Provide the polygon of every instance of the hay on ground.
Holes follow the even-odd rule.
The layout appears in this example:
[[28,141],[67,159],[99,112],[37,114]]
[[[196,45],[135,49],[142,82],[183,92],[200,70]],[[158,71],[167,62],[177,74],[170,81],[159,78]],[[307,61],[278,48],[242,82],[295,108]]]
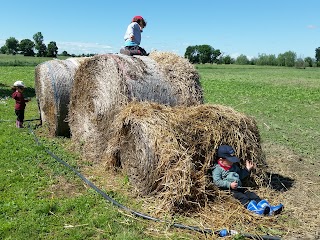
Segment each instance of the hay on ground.
[[[84,62],[79,68],[75,76],[74,86],[71,93],[71,97],[69,113],[69,123],[71,131],[72,139],[76,142],[84,144],[84,152],[87,158],[94,159],[99,159],[105,148],[108,137],[109,128],[113,128],[113,119],[115,114],[120,111],[123,106],[132,101],[143,101],[154,102],[171,106],[182,105],[188,106],[203,103],[203,96],[199,81],[199,76],[194,68],[192,68],[181,58],[176,57],[169,73],[163,70],[162,65],[150,57],[132,57],[120,54],[107,54],[103,55],[98,55]],[[178,70],[173,67],[180,61],[184,62],[185,70],[181,65]],[[189,72],[188,76],[183,75],[182,72]],[[176,75],[173,79],[172,74]]]
[[108,153],[114,157],[112,162],[107,162],[107,166],[121,166],[128,175],[131,182],[143,195],[154,194],[163,199],[164,207],[170,209],[181,209],[186,207],[190,209],[205,205],[209,196],[214,197],[216,188],[211,185],[208,172],[213,163],[218,145],[227,144],[233,146],[243,165],[248,158],[258,165],[252,180],[257,184],[263,183],[264,177],[265,159],[261,149],[259,132],[254,119],[236,111],[231,108],[219,105],[202,105],[186,107],[169,107],[148,103],[131,103],[121,111],[114,122],[114,129],[118,129],[109,145]]
[[68,106],[70,97],[70,93],[73,83],[75,73],[79,66],[86,58],[71,58],[64,60],[53,60],[47,61],[36,66],[35,71],[35,90],[37,98],[40,115],[42,122],[48,124],[50,134],[54,136],[69,136],[70,131],[68,124],[65,120],[68,113]]

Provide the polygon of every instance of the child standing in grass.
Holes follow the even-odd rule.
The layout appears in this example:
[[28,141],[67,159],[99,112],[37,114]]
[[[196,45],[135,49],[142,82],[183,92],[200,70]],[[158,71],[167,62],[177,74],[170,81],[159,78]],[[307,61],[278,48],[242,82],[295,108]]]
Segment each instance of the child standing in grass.
[[12,89],[14,91],[12,95],[12,98],[15,99],[15,114],[17,115],[16,126],[18,128],[23,128],[24,114],[25,112],[26,102],[29,102],[30,100],[24,98],[23,92],[25,88],[25,86],[23,82],[21,81],[16,81],[13,86]]
[[212,172],[213,183],[223,190],[230,190],[230,192],[235,199],[239,200],[242,205],[250,211],[257,214],[262,215],[273,215],[277,214],[281,212],[283,208],[282,203],[276,206],[272,206],[265,200],[263,200],[253,192],[247,190],[247,189],[242,187],[242,180],[243,180],[250,175],[250,171],[254,168],[254,164],[247,160],[245,168],[241,168],[236,164],[241,161],[235,154],[234,150],[231,146],[227,145],[220,145],[217,152],[218,159],[216,163]]

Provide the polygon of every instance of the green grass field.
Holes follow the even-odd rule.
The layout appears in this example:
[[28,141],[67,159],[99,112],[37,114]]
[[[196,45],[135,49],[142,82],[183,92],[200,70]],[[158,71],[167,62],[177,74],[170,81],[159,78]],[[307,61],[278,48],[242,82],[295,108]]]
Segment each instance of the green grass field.
[[198,65],[198,69],[201,74],[206,102],[211,103],[216,103],[231,106],[238,111],[246,113],[252,116],[256,119],[264,141],[272,141],[286,146],[305,157],[309,157],[311,161],[316,161],[320,153],[320,149],[317,147],[320,143],[320,134],[318,125],[320,113],[320,68],[312,68],[302,69],[278,67],[238,66],[225,66],[215,65],[211,66],[203,65],[205,66]]
[[[18,54],[16,55],[12,55],[0,54],[0,66],[35,66],[42,62],[49,60],[53,59],[52,58],[44,57],[29,57]],[[62,59],[62,60],[67,58],[69,57],[59,56],[58,59]]]
[[[27,129],[15,129],[14,101],[10,98],[11,92],[10,87],[16,79],[23,80],[28,86],[24,95],[34,98],[27,106],[25,119],[38,118],[38,108],[35,100],[34,83],[34,66],[17,67],[11,66],[0,66],[0,212],[0,239],[197,239],[203,236],[187,231],[169,229],[165,225],[131,217],[106,201],[99,195],[87,186],[71,172],[58,163],[47,154],[42,147],[37,146],[32,136]],[[306,164],[312,169],[313,165],[318,162],[320,139],[318,123],[320,114],[320,68],[295,69],[291,68],[246,66],[196,65],[200,74],[206,102],[231,106],[238,111],[243,112],[254,117],[257,121],[261,134],[263,142],[275,144],[285,148],[307,160]],[[77,153],[69,150],[70,140],[62,138],[47,138],[44,131],[40,138],[46,147],[73,166],[80,170],[85,167],[85,163],[79,161],[80,157]],[[127,181],[119,179],[124,190],[102,189],[121,203],[134,209],[144,212],[139,201],[125,194]],[[320,170],[315,170],[314,176],[320,176]],[[288,230],[292,222],[287,220]],[[319,191],[314,193],[319,197]]]

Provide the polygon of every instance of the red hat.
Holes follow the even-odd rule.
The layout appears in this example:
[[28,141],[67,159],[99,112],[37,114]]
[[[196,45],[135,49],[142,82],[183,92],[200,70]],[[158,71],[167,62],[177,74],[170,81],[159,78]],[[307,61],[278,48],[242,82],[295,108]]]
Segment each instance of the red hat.
[[144,18],[141,16],[134,16],[132,20],[132,21],[137,20],[139,20],[140,18],[140,20]]

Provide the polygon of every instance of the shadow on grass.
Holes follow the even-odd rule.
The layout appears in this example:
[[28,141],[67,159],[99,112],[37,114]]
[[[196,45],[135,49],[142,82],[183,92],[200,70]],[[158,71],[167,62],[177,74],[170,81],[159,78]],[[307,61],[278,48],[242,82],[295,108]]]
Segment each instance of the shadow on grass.
[[[13,92],[14,91],[10,88],[13,86],[9,86],[5,84],[1,83],[0,84],[0,98],[2,98],[11,97],[11,96]],[[35,91],[35,89],[33,88],[28,87],[24,89],[23,95],[26,97],[32,97],[32,98],[36,96]]]
[[291,177],[286,177],[279,174],[269,173],[267,173],[270,180],[270,184],[271,188],[277,191],[284,192],[288,191],[293,185],[294,183],[294,179],[290,178]]

